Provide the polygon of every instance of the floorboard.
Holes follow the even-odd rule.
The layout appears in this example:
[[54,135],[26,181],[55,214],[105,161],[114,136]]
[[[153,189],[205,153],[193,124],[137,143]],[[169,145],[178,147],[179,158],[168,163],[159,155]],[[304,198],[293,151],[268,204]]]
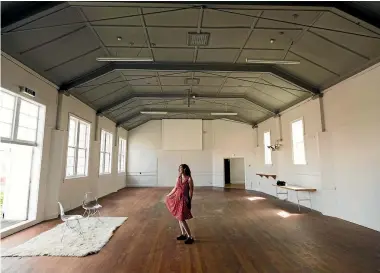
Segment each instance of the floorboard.
[[[201,188],[196,190],[193,203],[194,218],[189,223],[197,242],[192,245],[185,245],[181,242],[177,242],[175,238],[179,233],[178,225],[168,212],[163,201],[168,189],[156,188],[132,188],[119,191],[100,200],[104,208],[102,212],[106,216],[128,216],[129,218],[115,233],[107,245],[97,254],[82,258],[58,257],[2,258],[2,272],[13,273],[64,273],[119,273],[123,272],[150,273],[190,272],[233,273],[312,273],[363,273],[380,272],[380,233],[339,219],[324,216],[316,212],[301,211],[299,215],[297,206],[262,194],[242,190]],[[53,220],[25,230],[2,240],[2,248],[8,248],[19,244],[55,226],[60,220]]]

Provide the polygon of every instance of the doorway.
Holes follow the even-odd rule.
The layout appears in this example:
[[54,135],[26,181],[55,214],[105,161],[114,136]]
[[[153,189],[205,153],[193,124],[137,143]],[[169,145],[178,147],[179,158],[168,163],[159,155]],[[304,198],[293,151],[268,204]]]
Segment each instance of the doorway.
[[2,88],[0,90],[0,214],[1,236],[10,232],[15,227],[21,225],[26,221],[35,220],[37,216],[37,209],[39,182],[39,176],[41,169],[41,162],[43,137],[45,121],[45,115],[46,107]]
[[226,188],[245,189],[245,171],[244,158],[227,158],[225,159],[224,160],[224,187]]
[[30,202],[31,172],[33,157],[33,147],[13,144],[1,143],[0,146],[0,164],[1,168],[0,187],[1,229],[7,228],[20,222],[28,220],[29,202]]
[[224,173],[225,187],[227,184],[227,186],[231,184],[230,169],[230,159],[224,159]]

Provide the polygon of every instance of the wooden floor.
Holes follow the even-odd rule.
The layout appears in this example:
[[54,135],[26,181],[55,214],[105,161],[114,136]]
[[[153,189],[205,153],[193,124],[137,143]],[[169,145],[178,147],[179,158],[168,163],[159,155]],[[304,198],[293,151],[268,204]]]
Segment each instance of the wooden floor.
[[[195,219],[190,220],[190,225],[197,242],[191,246],[175,240],[179,230],[176,222],[167,211],[163,200],[167,189],[125,189],[101,200],[104,207],[103,215],[114,216],[128,216],[129,218],[115,233],[107,245],[98,254],[82,258],[58,257],[2,258],[2,272],[16,273],[93,273],[153,273],[157,272],[168,273],[172,272],[249,273],[261,272],[272,273],[284,272],[295,273],[301,272],[310,273],[363,273],[380,272],[380,233],[366,228],[333,218],[323,216],[316,212],[297,214],[297,206],[266,196],[260,195],[254,192],[248,193],[243,190],[225,189],[196,189],[193,205],[193,212]],[[4,239],[1,248],[8,248],[19,244],[56,225],[59,221],[55,220],[34,227]]]
[[245,184],[235,184],[229,183],[231,184],[225,184],[224,188],[229,189],[245,189]]

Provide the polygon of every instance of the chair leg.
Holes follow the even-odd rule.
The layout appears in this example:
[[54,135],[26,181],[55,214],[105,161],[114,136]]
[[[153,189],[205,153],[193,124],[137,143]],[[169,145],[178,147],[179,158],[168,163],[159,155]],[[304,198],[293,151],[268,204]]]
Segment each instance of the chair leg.
[[82,235],[83,237],[82,229],[78,218],[77,221],[79,227],[79,231],[80,235]]
[[65,238],[65,232],[68,226],[70,229],[70,227],[66,221],[62,228],[63,229],[62,233],[61,242],[62,244],[63,238],[64,236]]
[[67,225],[66,222],[64,226],[63,224],[62,230],[63,229],[62,233],[61,242],[62,243],[65,233],[66,227],[67,229]]
[[97,214],[98,212],[99,217],[97,217],[98,221],[100,221],[102,224],[103,222],[100,218],[101,216],[100,211],[101,210],[97,209]]

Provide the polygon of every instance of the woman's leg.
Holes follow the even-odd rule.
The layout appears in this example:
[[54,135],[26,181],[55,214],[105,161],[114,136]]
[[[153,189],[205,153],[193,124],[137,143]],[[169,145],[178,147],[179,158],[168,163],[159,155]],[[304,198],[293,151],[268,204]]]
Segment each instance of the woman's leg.
[[184,228],[180,220],[179,223],[180,228],[181,232],[181,235],[186,235],[185,229]]
[[189,235],[187,236],[191,238],[192,237],[190,229],[187,223],[185,222],[187,221],[181,221],[181,223],[186,232],[187,235]]

